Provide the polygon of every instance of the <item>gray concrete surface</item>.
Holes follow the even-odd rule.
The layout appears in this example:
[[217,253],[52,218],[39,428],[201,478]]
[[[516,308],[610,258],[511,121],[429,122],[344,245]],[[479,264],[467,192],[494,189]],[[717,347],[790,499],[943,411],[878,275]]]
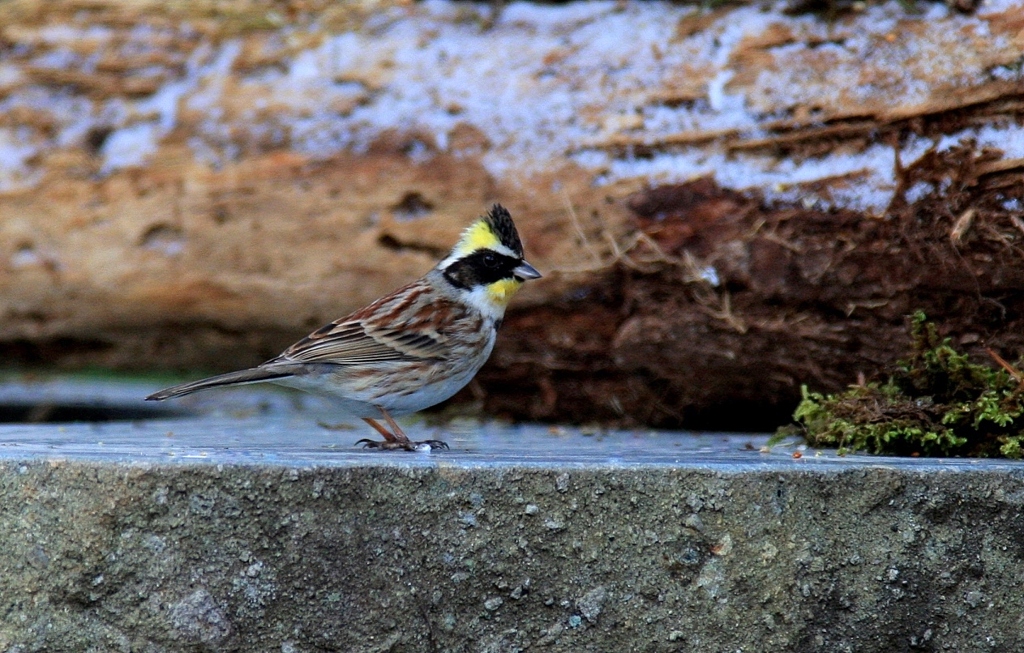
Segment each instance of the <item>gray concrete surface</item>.
[[[366,429],[327,431],[315,423],[332,417],[324,405],[299,395],[229,390],[178,404],[203,416],[89,424],[0,424],[0,651],[358,651],[710,651],[1024,651],[1024,520],[1024,466],[1005,462],[899,460],[809,451],[796,460],[791,445],[760,454],[765,437],[635,432],[597,433],[463,422],[439,428],[408,421],[411,436],[447,438],[451,452],[381,453],[353,448]],[[0,402],[130,404],[154,388],[128,385],[0,384]]]

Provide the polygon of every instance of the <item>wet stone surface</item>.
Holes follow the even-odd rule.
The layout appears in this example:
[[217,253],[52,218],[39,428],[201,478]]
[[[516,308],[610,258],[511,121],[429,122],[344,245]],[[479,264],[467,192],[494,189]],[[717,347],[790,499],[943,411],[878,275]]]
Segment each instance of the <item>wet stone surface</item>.
[[[406,420],[411,438],[444,438],[452,449],[433,453],[373,452],[352,445],[374,433],[357,421],[352,430],[325,430],[317,421],[337,422],[327,406],[300,395],[249,390],[214,393],[176,404],[195,415],[89,423],[0,423],[0,650],[242,651],[727,651],[786,650],[805,651],[1020,650],[1024,644],[1017,620],[1024,609],[1018,581],[1024,538],[1024,467],[1005,461],[900,460],[809,451],[794,459],[792,445],[760,454],[766,436],[633,432],[583,434],[578,430],[462,422],[441,427]],[[154,388],[125,384],[8,384],[0,386],[0,404],[129,405]]]

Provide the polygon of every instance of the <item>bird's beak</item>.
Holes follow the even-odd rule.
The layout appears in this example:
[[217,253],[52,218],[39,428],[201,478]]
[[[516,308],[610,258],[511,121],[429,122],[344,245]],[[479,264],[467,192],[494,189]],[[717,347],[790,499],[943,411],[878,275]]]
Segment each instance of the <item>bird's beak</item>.
[[533,279],[541,278],[541,273],[535,268],[524,260],[513,270],[514,277],[522,281]]

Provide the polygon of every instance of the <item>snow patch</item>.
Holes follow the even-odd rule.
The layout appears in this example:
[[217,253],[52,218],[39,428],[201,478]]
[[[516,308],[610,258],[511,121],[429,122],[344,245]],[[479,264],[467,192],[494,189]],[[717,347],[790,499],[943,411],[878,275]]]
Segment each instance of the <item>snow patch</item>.
[[14,130],[7,128],[0,128],[0,192],[10,191],[31,185],[36,175],[29,165],[29,160],[40,152],[39,148],[27,140],[19,132],[24,130]]
[[922,181],[918,181],[908,188],[904,193],[904,198],[907,202],[912,204],[926,197],[931,193],[935,191],[935,185]]
[[1013,212],[1021,212],[1024,208],[1024,203],[1018,198],[1008,198],[1001,202],[1001,207],[1005,210]]
[[[181,107],[203,116],[187,140],[197,159],[218,167],[260,148],[288,148],[316,159],[365,150],[384,133],[403,129],[409,136],[408,155],[423,163],[442,151],[458,157],[451,134],[467,123],[482,131],[489,145],[482,154],[485,167],[498,178],[525,177],[566,158],[593,172],[597,183],[639,178],[652,182],[676,182],[708,174],[733,188],[760,188],[769,196],[873,211],[884,210],[895,189],[892,149],[881,145],[799,161],[783,161],[756,153],[730,153],[717,141],[695,146],[661,146],[691,132],[722,133],[749,139],[765,136],[764,125],[798,106],[871,103],[890,95],[925,101],[933,91],[921,79],[944,78],[954,87],[988,79],[1020,79],[1020,65],[981,70],[980,57],[963,53],[962,34],[987,35],[985,16],[1011,10],[1014,0],[986,0],[975,16],[960,15],[937,3],[914,16],[898,1],[869,6],[855,18],[832,22],[785,15],[785,3],[731,8],[697,32],[679,32],[679,22],[702,10],[665,2],[623,3],[607,0],[556,5],[516,1],[506,6],[493,29],[480,29],[490,9],[444,0],[428,0],[422,4],[382,11],[358,32],[324,36],[317,45],[295,53],[282,69],[264,68],[241,74],[234,67],[242,52],[243,40],[203,41],[190,52],[185,66],[142,71],[154,76],[164,72],[169,80],[150,97],[97,100],[54,87],[25,85],[20,72],[0,58],[0,88],[13,88],[0,101],[0,112],[26,108],[48,116],[49,129],[0,132],[0,190],[33,180],[32,158],[55,148],[81,146],[98,130],[111,132],[100,148],[103,174],[149,162],[164,137],[179,126]],[[76,44],[86,40],[138,54],[151,52],[166,29],[138,25],[122,43],[117,30],[54,25],[38,30],[34,43],[47,44],[33,58],[34,65],[86,72],[95,68],[97,57],[80,55]],[[1019,127],[980,127],[934,141],[914,138],[897,153],[907,166],[931,146],[949,147],[967,138],[1024,157],[1024,135]],[[781,23],[795,34],[790,43],[763,50],[777,61],[747,87],[740,86],[736,55],[746,40],[762,36]],[[674,89],[696,66],[711,80],[701,97],[675,103],[652,96],[652,89]],[[610,139],[654,146],[648,159],[594,145]],[[922,42],[884,38],[910,24],[935,32]],[[834,180],[829,191],[811,197],[803,188],[818,180]],[[822,67],[800,64],[807,58],[829,61],[827,76],[811,72]]]
[[159,125],[152,123],[142,123],[120,129],[110,134],[104,142],[100,152],[103,158],[102,172],[106,174],[119,169],[143,165],[158,150],[158,143]]

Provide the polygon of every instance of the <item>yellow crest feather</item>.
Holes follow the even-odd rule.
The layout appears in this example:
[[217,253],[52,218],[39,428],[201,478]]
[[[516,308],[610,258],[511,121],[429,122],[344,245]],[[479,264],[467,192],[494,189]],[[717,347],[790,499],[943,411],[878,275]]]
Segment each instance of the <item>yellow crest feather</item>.
[[500,240],[483,218],[472,223],[464,232],[454,251],[457,256],[463,256],[478,250],[490,248],[493,249],[500,245]]

